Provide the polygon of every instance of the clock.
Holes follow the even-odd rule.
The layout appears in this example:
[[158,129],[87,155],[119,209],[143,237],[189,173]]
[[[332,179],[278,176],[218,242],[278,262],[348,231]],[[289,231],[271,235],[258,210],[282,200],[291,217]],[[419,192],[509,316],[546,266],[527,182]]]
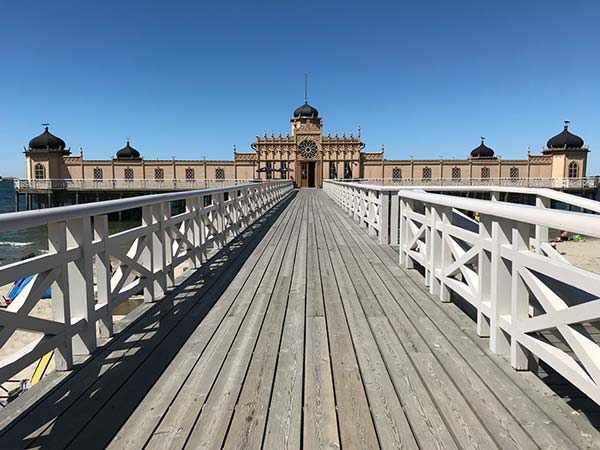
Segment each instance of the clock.
[[317,145],[315,141],[309,140],[305,140],[300,142],[298,146],[298,152],[301,157],[305,159],[312,159],[316,158],[317,154]]

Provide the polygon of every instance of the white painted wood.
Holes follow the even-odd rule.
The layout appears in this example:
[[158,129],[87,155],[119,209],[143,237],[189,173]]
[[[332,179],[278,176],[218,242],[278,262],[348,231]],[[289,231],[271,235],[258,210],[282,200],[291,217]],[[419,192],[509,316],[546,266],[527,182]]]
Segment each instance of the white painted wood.
[[[41,333],[41,337],[31,344],[0,361],[0,383],[5,381],[49,351],[55,349],[57,370],[66,370],[72,367],[74,354],[88,354],[96,350],[97,335],[107,337],[113,334],[112,313],[116,306],[143,290],[146,303],[160,300],[175,283],[174,267],[187,262],[191,267],[198,267],[206,257],[209,247],[222,247],[289,193],[294,186],[290,181],[257,182],[212,189],[143,196],[126,199],[0,215],[0,232],[44,225],[48,226],[49,253],[0,267],[0,284],[5,285],[30,275],[36,276],[21,295],[0,318],[0,347],[4,346],[17,329]],[[134,208],[142,208],[142,226],[109,235],[107,214]],[[41,320],[29,315],[46,289],[51,286],[54,320]],[[172,201],[186,201],[186,211],[171,217]],[[213,202],[205,206],[205,196],[212,196]],[[114,262],[117,266],[114,272],[111,266]]]

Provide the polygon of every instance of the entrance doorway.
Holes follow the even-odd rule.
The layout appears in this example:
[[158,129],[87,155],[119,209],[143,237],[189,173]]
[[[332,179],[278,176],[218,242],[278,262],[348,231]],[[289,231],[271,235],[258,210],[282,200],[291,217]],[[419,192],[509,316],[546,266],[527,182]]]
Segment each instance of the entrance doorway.
[[313,188],[316,186],[315,181],[315,164],[314,160],[313,162],[301,162],[301,180],[300,187],[305,188]]

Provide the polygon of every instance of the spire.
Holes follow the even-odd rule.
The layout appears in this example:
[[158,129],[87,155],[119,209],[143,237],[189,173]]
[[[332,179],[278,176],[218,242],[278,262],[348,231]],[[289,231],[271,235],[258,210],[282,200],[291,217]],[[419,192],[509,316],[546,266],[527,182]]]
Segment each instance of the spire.
[[564,123],[564,129],[567,130],[568,130],[568,125],[569,127],[570,122],[569,120],[565,120]]
[[304,88],[304,94],[305,104],[307,104],[307,73],[305,73]]

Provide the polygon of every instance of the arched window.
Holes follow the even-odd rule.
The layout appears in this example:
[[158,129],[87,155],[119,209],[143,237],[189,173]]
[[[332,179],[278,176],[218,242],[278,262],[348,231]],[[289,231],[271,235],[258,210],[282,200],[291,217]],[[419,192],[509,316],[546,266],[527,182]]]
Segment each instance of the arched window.
[[93,170],[93,179],[96,181],[101,181],[103,178],[103,173],[102,168],[96,167]]
[[45,171],[45,167],[41,163],[37,163],[35,166],[34,171],[34,175],[35,179],[44,179],[46,178]]
[[185,171],[185,176],[186,180],[191,181],[193,181],[195,178],[194,169],[192,168],[186,168]]
[[569,164],[568,169],[568,177],[571,178],[577,178],[578,176],[578,166],[577,162],[573,161]]
[[155,176],[155,180],[161,181],[164,180],[164,172],[163,168],[155,168],[154,174]]
[[484,179],[489,179],[490,177],[490,168],[488,167],[482,167],[481,170],[481,178]]
[[397,167],[394,167],[392,171],[392,176],[393,180],[400,180],[402,179],[401,168]]
[[424,167],[422,170],[422,178],[425,179],[431,179],[432,173],[431,168],[429,167]]
[[452,169],[452,179],[456,180],[461,178],[461,170],[459,167],[455,167],[453,168]]
[[514,178],[519,178],[519,168],[515,167],[511,167],[510,170],[510,178],[516,179]]
[[222,168],[216,168],[215,171],[215,179],[218,180],[224,180],[225,178],[225,170]]
[[128,181],[133,181],[134,175],[133,169],[129,168],[125,168],[127,169],[124,169],[124,179]]

